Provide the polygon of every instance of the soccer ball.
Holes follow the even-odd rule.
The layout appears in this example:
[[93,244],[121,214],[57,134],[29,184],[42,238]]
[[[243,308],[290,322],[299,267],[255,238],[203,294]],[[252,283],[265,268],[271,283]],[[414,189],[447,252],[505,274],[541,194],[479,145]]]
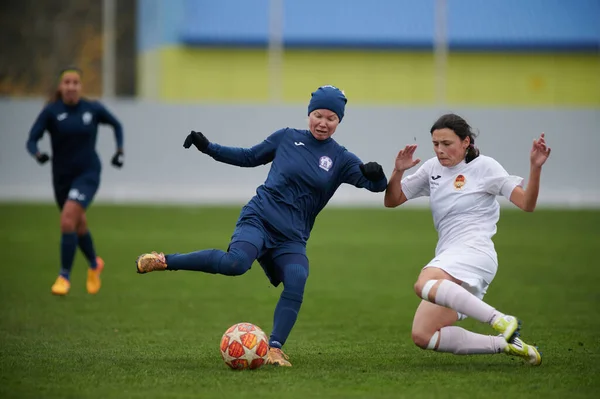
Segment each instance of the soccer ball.
[[223,334],[220,345],[221,354],[224,361],[229,367],[236,370],[247,369],[258,369],[266,362],[268,351],[268,340],[266,334],[257,326],[251,323],[243,322],[232,326]]

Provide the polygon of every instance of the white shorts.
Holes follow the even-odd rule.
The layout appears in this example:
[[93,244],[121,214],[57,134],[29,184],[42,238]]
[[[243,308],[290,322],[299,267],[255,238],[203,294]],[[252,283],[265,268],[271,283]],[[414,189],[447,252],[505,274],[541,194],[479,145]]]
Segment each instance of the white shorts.
[[[423,269],[430,267],[439,268],[462,282],[462,286],[467,290],[480,299],[483,299],[488,287],[493,280],[496,274],[498,266],[495,260],[485,253],[469,246],[457,246],[445,250],[430,261]],[[459,313],[459,320],[464,320],[465,316]]]

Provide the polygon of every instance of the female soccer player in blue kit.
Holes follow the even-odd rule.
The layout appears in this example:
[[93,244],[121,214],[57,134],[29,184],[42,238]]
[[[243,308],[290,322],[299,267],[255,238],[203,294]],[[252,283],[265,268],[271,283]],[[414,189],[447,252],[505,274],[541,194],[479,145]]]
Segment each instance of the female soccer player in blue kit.
[[[70,274],[77,246],[81,249],[89,263],[86,286],[88,293],[96,294],[101,286],[100,274],[104,266],[103,260],[96,255],[92,238],[88,228],[85,211],[91,203],[100,183],[101,163],[95,148],[99,123],[111,125],[114,131],[117,147],[116,152],[111,161],[114,166],[120,168],[123,164],[123,136],[121,124],[101,103],[81,98],[81,70],[71,67],[61,71],[56,92],[37,118],[30,132],[26,147],[28,151],[41,165],[52,159],[53,184],[55,199],[61,211],[60,225],[62,234],[60,246],[61,260],[61,272],[50,290],[54,295],[66,295],[70,289]],[[42,138],[45,131],[49,131],[52,151],[52,157],[39,151],[37,142]]]
[[249,270],[254,260],[258,260],[274,287],[282,283],[284,287],[274,313],[274,325],[269,341],[268,365],[292,366],[281,349],[295,324],[303,299],[305,284],[309,274],[309,264],[306,254],[306,244],[316,217],[343,182],[374,192],[384,192],[388,183],[381,166],[374,162],[363,164],[360,159],[331,138],[343,117],[347,99],[342,91],[332,86],[322,86],[313,93],[308,107],[309,130],[286,128],[276,131],[260,144],[248,149],[221,146],[211,142],[201,133],[192,131],[183,144],[186,149],[195,144],[198,150],[221,162],[244,167],[253,167],[273,162],[264,184],[258,187],[256,194],[242,210],[227,251],[212,249],[183,254],[164,255],[156,252],[140,255],[136,261],[137,273],[165,270],[188,270],[232,276],[240,275]]

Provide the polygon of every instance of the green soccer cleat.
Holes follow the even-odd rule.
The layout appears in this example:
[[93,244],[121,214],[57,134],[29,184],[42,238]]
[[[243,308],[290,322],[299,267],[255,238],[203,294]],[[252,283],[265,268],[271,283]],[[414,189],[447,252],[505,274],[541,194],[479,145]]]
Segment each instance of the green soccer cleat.
[[529,345],[524,342],[518,337],[514,337],[507,345],[503,351],[508,355],[513,356],[517,356],[522,358],[529,364],[533,366],[538,366],[542,363],[542,359],[541,354],[535,346]]
[[492,325],[493,329],[500,333],[504,338],[508,343],[514,335],[520,330],[521,323],[516,317],[508,315],[503,316],[498,318]]

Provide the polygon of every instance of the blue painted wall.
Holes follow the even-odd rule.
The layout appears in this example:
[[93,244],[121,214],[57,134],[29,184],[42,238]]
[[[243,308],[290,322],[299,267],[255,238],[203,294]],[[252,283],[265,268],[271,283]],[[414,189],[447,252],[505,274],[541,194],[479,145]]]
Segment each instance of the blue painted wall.
[[[186,9],[187,5],[185,0],[139,0],[137,10],[137,45],[138,51],[146,51],[169,45],[173,45],[182,44],[181,37],[183,28],[182,24],[187,11]],[[204,3],[202,0],[197,3]]]
[[[448,35],[451,49],[600,49],[600,0],[448,0]],[[287,46],[324,47],[363,47],[432,48],[434,35],[434,0],[284,0],[284,41]],[[177,44],[204,45],[265,46],[268,39],[269,0],[145,0],[139,2],[138,44],[142,51],[160,46]]]
[[448,0],[448,18],[450,43],[458,47],[522,47],[561,48],[576,47],[600,49],[600,0],[489,0],[485,1],[469,0]]

